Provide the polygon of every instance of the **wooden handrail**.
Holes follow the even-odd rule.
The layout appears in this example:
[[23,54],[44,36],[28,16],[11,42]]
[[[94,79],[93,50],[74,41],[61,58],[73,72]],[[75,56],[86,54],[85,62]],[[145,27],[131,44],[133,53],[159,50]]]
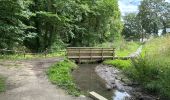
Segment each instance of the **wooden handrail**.
[[77,58],[78,62],[81,62],[81,60],[86,60],[84,59],[91,61],[98,59],[104,60],[105,59],[114,59],[115,53],[115,48],[106,48],[96,47],[98,48],[94,47],[68,47],[67,50],[67,57],[70,59],[76,60]]

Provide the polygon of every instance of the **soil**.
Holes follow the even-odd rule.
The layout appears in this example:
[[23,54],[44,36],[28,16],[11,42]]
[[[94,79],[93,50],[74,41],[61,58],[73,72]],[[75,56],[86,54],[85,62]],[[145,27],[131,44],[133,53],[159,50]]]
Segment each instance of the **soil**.
[[4,92],[0,94],[0,100],[88,100],[88,98],[84,97],[74,97],[67,94],[66,92],[55,85],[51,84],[49,81],[45,72],[50,65],[56,62],[61,61],[64,59],[62,58],[47,58],[45,59],[36,59],[30,60],[12,61],[0,61],[0,74],[6,77],[6,82],[7,84],[6,89],[8,89]]

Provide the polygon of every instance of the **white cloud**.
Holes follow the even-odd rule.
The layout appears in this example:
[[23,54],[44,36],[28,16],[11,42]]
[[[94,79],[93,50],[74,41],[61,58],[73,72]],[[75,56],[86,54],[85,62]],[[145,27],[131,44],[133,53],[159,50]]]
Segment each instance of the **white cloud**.
[[165,1],[170,3],[170,0],[165,0]]
[[136,12],[138,12],[138,5],[139,5],[141,0],[119,0],[119,7],[123,16],[124,15],[127,13]]

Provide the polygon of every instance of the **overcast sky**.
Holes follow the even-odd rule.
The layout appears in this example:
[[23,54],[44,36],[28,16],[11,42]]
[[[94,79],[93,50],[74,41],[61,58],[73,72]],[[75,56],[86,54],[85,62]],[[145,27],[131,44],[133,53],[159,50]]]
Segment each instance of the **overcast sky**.
[[[138,6],[140,5],[140,1],[142,0],[119,0],[119,5],[122,15],[125,15],[126,13],[137,12],[138,12]],[[168,2],[170,2],[170,0],[165,0]]]

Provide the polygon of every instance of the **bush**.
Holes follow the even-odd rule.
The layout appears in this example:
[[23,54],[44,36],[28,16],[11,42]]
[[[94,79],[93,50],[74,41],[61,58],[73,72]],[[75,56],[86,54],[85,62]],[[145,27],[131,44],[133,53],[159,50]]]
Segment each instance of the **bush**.
[[53,65],[48,69],[47,74],[49,78],[49,79],[52,83],[57,85],[66,90],[67,90],[68,93],[75,96],[79,96],[80,95],[80,91],[76,86],[74,83],[71,73],[71,70],[76,69],[74,68],[78,68],[75,66],[77,65],[72,62],[68,60],[63,60],[65,61],[59,62]]
[[130,67],[131,65],[131,60],[121,60],[117,59],[115,60],[107,60],[103,62],[104,64],[111,65],[120,69],[124,69]]

